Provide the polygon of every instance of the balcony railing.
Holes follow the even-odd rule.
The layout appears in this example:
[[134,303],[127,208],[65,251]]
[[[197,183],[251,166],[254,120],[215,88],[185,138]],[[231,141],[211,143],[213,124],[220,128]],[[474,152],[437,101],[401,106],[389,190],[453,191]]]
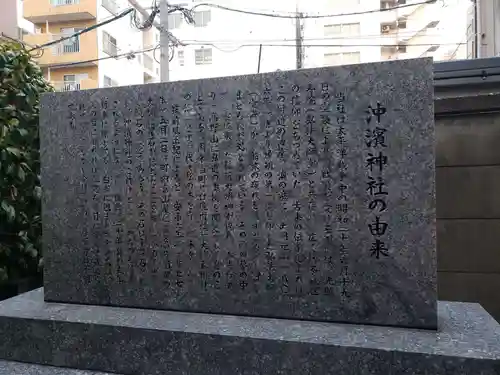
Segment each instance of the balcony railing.
[[119,8],[118,7],[117,3],[113,0],[102,0],[102,6],[110,12],[114,14],[116,14],[117,13]]
[[80,0],[50,0],[51,5],[54,6],[59,6],[72,5],[79,4],[80,2]]
[[80,90],[81,86],[80,82],[71,82],[65,81],[63,82],[52,82],[53,85],[56,91],[62,92]]
[[[90,63],[82,65],[98,65],[95,61],[98,57],[97,30],[92,30],[73,39],[58,43],[47,50],[42,56],[34,57],[39,65],[43,66],[70,63],[77,61],[87,61]],[[50,34],[44,33],[42,34],[30,34],[23,37],[24,42],[33,46],[45,44],[61,38],[64,34]]]
[[54,86],[55,90],[60,92],[80,90],[93,89],[98,87],[98,83],[94,80],[89,78],[81,78],[76,80],[68,81],[53,81],[50,83]]
[[[73,40],[65,41],[58,44],[53,47],[52,48],[52,53],[56,56],[69,53],[75,53],[80,52],[80,41],[78,37],[72,39],[75,39]],[[55,39],[58,39],[62,36],[55,36],[54,34]]]

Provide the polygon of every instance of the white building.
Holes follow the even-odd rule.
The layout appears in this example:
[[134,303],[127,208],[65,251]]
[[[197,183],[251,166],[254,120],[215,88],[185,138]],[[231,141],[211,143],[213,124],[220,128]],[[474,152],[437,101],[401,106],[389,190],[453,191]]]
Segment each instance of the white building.
[[[293,18],[287,19],[248,15],[204,6],[199,6],[194,13],[196,24],[191,25],[186,22],[180,13],[171,14],[169,18],[169,30],[182,42],[187,44],[176,49],[170,67],[170,80],[180,80],[235,75],[293,69],[295,65],[295,22]],[[267,8],[271,7],[276,11],[281,13],[295,10],[295,6],[291,0],[279,0],[269,1],[257,0],[252,2],[251,9]],[[221,0],[216,3],[242,9],[241,1]],[[273,46],[265,45],[264,40],[274,39],[277,44],[285,44],[289,46]],[[170,2],[190,8],[196,5],[196,1],[188,3],[176,2]]]
[[0,37],[7,39],[12,38],[16,40],[22,40],[24,34],[33,33],[34,29],[34,25],[23,17],[23,6],[22,0],[2,0],[2,5],[0,15]]
[[[466,35],[467,9],[470,5],[470,0],[444,0],[439,0],[433,4],[422,4],[425,0],[316,0],[312,1],[298,0],[257,0],[250,3],[234,0],[218,0],[215,4],[259,12],[291,15],[291,18],[278,18],[243,14],[205,6],[195,8],[196,26],[188,25],[180,13],[172,14],[169,19],[169,30],[187,46],[176,49],[170,67],[170,80],[175,80],[257,73],[259,57],[259,45],[262,44],[260,72],[296,69],[296,21],[294,17],[296,10],[306,15],[336,15],[328,18],[321,17],[304,19],[300,21],[303,61],[302,67],[306,68],[353,63],[432,56],[436,60],[466,58]],[[201,1],[179,0],[171,3],[191,8]]]

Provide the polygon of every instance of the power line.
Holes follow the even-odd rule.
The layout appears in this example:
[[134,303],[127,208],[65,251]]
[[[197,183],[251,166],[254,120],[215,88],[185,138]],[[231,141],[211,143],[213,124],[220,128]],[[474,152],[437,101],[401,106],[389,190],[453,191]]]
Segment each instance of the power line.
[[[398,47],[402,45],[407,47],[418,46],[434,46],[438,44],[442,46],[449,45],[456,46],[457,43],[429,43],[407,44],[399,43],[401,44],[303,44],[304,47]],[[241,44],[238,49],[245,47],[257,47],[261,45],[265,46],[284,47],[296,47],[295,44],[260,43],[250,43],[248,44]],[[208,41],[201,41],[197,42],[185,43],[185,45],[192,45],[197,46],[210,45],[216,47],[215,44],[217,41],[212,42]],[[460,44],[467,44],[465,43],[458,43]],[[227,52],[233,52],[232,50]]]
[[[227,39],[211,40],[183,39],[183,43],[184,42],[189,44],[190,42],[201,43],[207,42],[208,43],[215,43],[233,45],[246,42],[251,43],[260,43],[287,42],[295,42],[295,39],[284,39],[243,39],[231,40]],[[329,37],[303,38],[304,41],[326,41],[347,40],[378,39],[393,39],[390,35],[388,36],[384,34],[363,34],[354,36]],[[409,38],[417,34],[421,30],[412,32],[408,31],[408,34],[404,32],[397,35],[402,38],[401,44],[405,44],[404,39]],[[430,37],[441,38],[443,34],[426,34],[425,37]],[[457,43],[450,42],[450,44],[455,44]]]
[[[327,18],[345,16],[359,15],[383,12],[387,12],[389,11],[428,4],[433,4],[437,2],[437,0],[425,0],[427,1],[418,2],[411,4],[403,4],[392,7],[380,9],[380,8],[377,9],[355,12],[336,14],[320,15],[315,15],[301,14],[298,18],[307,19]],[[191,10],[192,11],[199,7],[204,6],[240,13],[258,16],[262,16],[278,18],[284,18],[293,19],[297,18],[297,15],[291,15],[272,13],[258,12],[254,11],[235,8],[224,6],[217,4],[205,3],[201,3],[192,7]]]
[[134,8],[130,8],[125,10],[116,16],[111,18],[107,20],[96,24],[72,34],[44,44],[40,45],[28,50],[28,53],[39,49],[43,49],[50,46],[54,45],[91,31],[105,25],[124,17],[133,11],[134,11]]
[[134,55],[136,54],[143,53],[155,50],[156,46],[152,47],[150,47],[140,50],[134,51],[130,51],[125,53],[114,55],[93,59],[73,62],[54,65],[50,65],[50,68],[61,68],[68,67],[96,62],[109,59],[119,59],[119,58],[128,56],[135,57]]

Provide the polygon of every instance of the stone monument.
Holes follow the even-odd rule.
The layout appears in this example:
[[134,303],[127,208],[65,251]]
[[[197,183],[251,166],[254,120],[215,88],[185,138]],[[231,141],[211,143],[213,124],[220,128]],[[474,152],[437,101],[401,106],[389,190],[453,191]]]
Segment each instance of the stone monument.
[[216,375],[253,374],[452,374],[496,375],[500,374],[500,326],[477,304],[437,302],[436,271],[433,82],[431,58],[211,79],[43,95],[41,115],[41,148],[43,199],[44,287],[0,303],[0,359],[30,363],[0,362],[0,369],[44,365],[47,373],[73,374],[64,368],[134,375],[165,374]]

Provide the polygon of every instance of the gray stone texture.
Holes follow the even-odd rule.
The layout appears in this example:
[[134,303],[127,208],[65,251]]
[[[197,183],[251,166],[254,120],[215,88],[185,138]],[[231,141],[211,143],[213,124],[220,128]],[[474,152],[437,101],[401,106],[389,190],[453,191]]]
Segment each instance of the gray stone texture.
[[500,304],[498,298],[500,287],[500,273],[475,273],[459,271],[453,272],[439,272],[439,293],[440,297],[453,301],[463,301],[480,303],[497,321],[500,321]]
[[82,370],[73,369],[39,365],[22,363],[19,362],[3,361],[0,360],[0,375],[121,375],[115,373],[115,374]]
[[54,303],[45,303],[40,289],[0,303],[1,358],[100,371],[116,372],[128,375],[176,374],[203,375],[221,375],[308,374],[312,375],[365,374],[389,375],[412,374],[446,375],[451,374],[497,375],[500,368],[500,326],[478,304],[439,302],[438,307],[439,331],[359,325],[221,315]]
[[42,97],[41,130],[45,275],[45,300],[50,301],[343,322],[436,328],[436,281],[433,94],[431,59],[410,60],[182,82],[49,94]]

